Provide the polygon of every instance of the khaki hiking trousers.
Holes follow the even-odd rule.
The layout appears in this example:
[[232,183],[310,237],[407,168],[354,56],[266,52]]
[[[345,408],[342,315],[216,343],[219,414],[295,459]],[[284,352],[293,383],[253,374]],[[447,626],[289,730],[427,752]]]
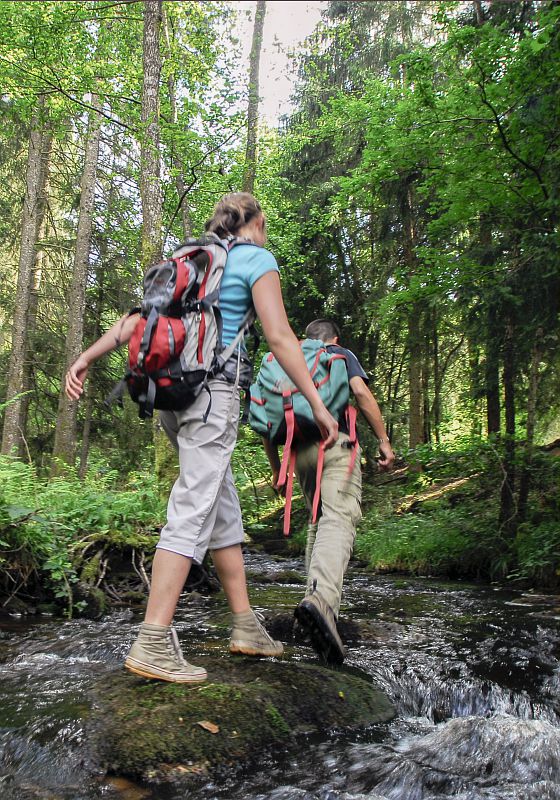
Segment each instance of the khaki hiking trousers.
[[[334,446],[326,451],[321,482],[321,503],[317,522],[309,524],[307,535],[306,558],[307,582],[307,595],[311,592],[316,581],[315,591],[332,609],[338,617],[342,592],[343,580],[353,548],[357,525],[361,518],[361,492],[362,486],[360,453],[359,446],[352,474],[347,476],[353,450],[348,447],[349,436],[342,433]],[[298,446],[296,461],[296,471],[310,514],[315,490],[319,442]]]
[[179,455],[180,472],[169,497],[166,524],[163,528],[157,547],[191,558],[197,563],[202,563],[207,550],[219,549],[244,542],[244,533],[239,502],[234,483],[230,461],[236,443],[240,407],[239,388],[223,380],[216,379],[209,381],[212,403],[207,422],[202,419],[208,406],[208,394],[203,391],[191,406],[180,412],[161,411],[159,420]]

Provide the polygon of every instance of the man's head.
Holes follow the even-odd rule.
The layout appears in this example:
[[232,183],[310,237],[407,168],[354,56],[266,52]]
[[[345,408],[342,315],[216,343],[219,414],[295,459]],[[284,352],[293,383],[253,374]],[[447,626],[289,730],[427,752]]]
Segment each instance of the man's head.
[[333,321],[326,319],[318,319],[313,321],[306,327],[305,334],[306,338],[320,340],[327,344],[338,344],[340,337],[340,331],[337,325]]

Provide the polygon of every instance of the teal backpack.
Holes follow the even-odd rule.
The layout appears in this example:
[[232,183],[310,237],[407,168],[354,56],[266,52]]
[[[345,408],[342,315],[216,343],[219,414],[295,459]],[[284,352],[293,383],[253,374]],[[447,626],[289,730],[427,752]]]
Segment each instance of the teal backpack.
[[[286,374],[272,353],[268,352],[263,358],[255,381],[250,388],[249,424],[256,433],[275,444],[284,446],[283,456],[278,485],[286,487],[286,509],[284,517],[284,534],[289,535],[293,478],[298,442],[320,441],[321,434],[315,422],[310,405]],[[349,383],[345,356],[338,353],[329,353],[322,341],[314,339],[305,339],[300,344],[311,376],[320,396],[328,410],[337,421],[346,413],[353,454],[348,474],[353,470],[357,447],[356,424],[356,409],[349,404]],[[320,486],[324,455],[324,447],[321,440],[318,457],[316,489],[313,505],[313,522],[317,518],[320,496]]]

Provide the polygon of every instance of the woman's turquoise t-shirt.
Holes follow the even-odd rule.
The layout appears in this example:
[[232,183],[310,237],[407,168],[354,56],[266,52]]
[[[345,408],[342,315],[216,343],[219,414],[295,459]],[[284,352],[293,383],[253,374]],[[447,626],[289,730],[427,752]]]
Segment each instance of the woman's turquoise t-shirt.
[[238,331],[243,318],[252,304],[252,287],[257,280],[268,272],[274,271],[278,272],[279,268],[275,258],[267,249],[253,245],[241,244],[234,247],[229,253],[220,288],[219,302],[223,321],[222,343],[225,347],[233,341]]

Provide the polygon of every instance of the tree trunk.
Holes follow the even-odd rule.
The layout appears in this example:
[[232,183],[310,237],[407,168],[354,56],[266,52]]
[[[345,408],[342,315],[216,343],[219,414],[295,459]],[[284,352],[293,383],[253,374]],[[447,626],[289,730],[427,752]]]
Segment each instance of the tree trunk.
[[36,248],[37,247],[34,267],[31,282],[30,297],[26,329],[26,351],[24,361],[23,390],[24,394],[21,403],[20,425],[23,436],[27,436],[27,424],[30,402],[30,393],[34,377],[33,362],[35,350],[35,336],[39,298],[47,254],[41,243],[46,237],[46,210],[49,191],[49,179],[52,150],[53,136],[51,131],[46,130],[42,138],[41,169],[39,180],[40,192],[38,202]]
[[[162,257],[162,240],[161,225],[163,200],[160,185],[159,118],[159,89],[162,65],[159,38],[163,12],[161,0],[145,0],[144,8],[143,64],[144,74],[142,100],[142,120],[145,126],[141,147],[141,174],[140,179],[143,223],[142,230],[142,265],[144,269]],[[177,471],[177,457],[160,425],[156,423],[153,427],[154,447],[154,467],[156,476],[167,475],[168,465],[174,465],[175,475]],[[171,485],[160,486],[167,494]]]
[[143,222],[142,229],[142,248],[141,261],[144,269],[162,258],[162,233],[161,229],[162,211],[162,197],[160,173],[159,134],[159,91],[161,72],[160,31],[162,16],[162,0],[145,0],[144,8],[143,55],[143,81],[141,117],[143,125],[143,134],[141,142],[141,163],[140,186]]
[[89,453],[94,394],[94,384],[90,373],[86,388],[84,408],[84,421],[82,433],[79,462],[79,469],[78,473],[80,480],[84,480],[87,470]]
[[531,476],[531,467],[534,445],[534,438],[539,378],[539,366],[542,355],[542,343],[543,331],[541,327],[537,331],[533,347],[530,367],[527,406],[526,437],[522,471],[520,477],[518,499],[518,523],[523,522],[526,516]]
[[26,174],[26,190],[23,206],[21,239],[12,336],[12,344],[8,372],[8,381],[6,398],[7,406],[4,413],[4,424],[1,450],[3,454],[9,454],[13,451],[19,454],[23,439],[21,425],[21,395],[24,385],[24,364],[27,347],[27,325],[33,269],[35,262],[35,247],[38,233],[43,189],[41,185],[42,161],[43,123],[42,118],[45,106],[44,96],[40,96],[38,104],[38,108],[31,122]]
[[[181,210],[183,233],[185,239],[191,237],[193,233],[192,221],[186,196],[187,194],[187,187],[184,179],[185,167],[182,159],[172,147],[171,159],[172,167],[176,173],[175,180],[179,201],[181,205]],[[176,127],[178,123],[177,97],[176,84],[176,75],[171,71],[168,78],[168,89],[171,112],[171,123]],[[168,15],[163,7],[163,27],[166,45],[169,56],[171,56],[171,38],[169,32]]]
[[[498,314],[496,304],[490,299],[488,307],[486,323],[485,387],[487,416],[487,431],[488,435],[495,433],[499,434],[501,426],[500,389],[499,364],[500,360],[500,347],[501,333],[498,327]],[[481,215],[479,226],[479,241],[481,250],[480,263],[486,267],[494,265],[494,258],[491,223],[487,215]]]
[[388,435],[391,440],[393,439],[394,423],[398,399],[398,394],[403,373],[405,366],[406,355],[406,350],[403,351],[402,357],[399,366],[398,374],[393,387],[393,398],[391,403],[390,420],[389,424]]
[[442,377],[440,373],[439,343],[437,311],[434,308],[432,319],[433,328],[432,329],[433,343],[432,347],[433,369],[434,384],[433,413],[434,430],[436,443],[440,444],[441,430],[441,387]]
[[484,23],[484,16],[481,4],[481,0],[473,0],[474,10],[475,8],[476,21],[478,26],[482,26]]
[[250,58],[249,93],[246,154],[243,181],[243,191],[253,192],[255,179],[257,158],[257,136],[259,93],[259,72],[264,23],[266,11],[266,0],[258,0],[256,9]]
[[498,334],[497,317],[496,307],[492,303],[488,311],[485,371],[485,386],[487,417],[487,431],[488,435],[495,433],[499,434],[501,427],[501,413],[499,367],[500,354],[499,347],[500,338]]
[[[409,368],[408,372],[409,384],[409,447],[413,448],[422,443],[423,437],[422,392],[421,372],[422,360],[421,311],[422,307],[419,301],[413,300],[408,307],[408,319],[407,348],[409,356]],[[416,238],[413,215],[412,178],[409,178],[402,204],[403,224],[403,245],[405,266],[409,279],[414,275],[416,265],[415,242]]]
[[503,478],[501,494],[499,522],[505,534],[510,537],[514,537],[517,524],[515,502],[515,372],[514,349],[514,336],[513,325],[510,320],[506,326],[504,345],[504,358],[503,377],[504,393],[505,427]]
[[79,213],[72,281],[68,299],[69,319],[66,339],[63,377],[59,399],[51,474],[56,474],[64,470],[64,465],[73,465],[75,459],[76,437],[77,401],[68,399],[64,390],[64,375],[82,351],[86,286],[89,266],[92,226],[101,125],[101,115],[102,101],[97,95],[93,95],[91,101],[92,110],[89,115],[84,164],[82,176]]
[[413,448],[422,443],[423,437],[422,392],[421,370],[422,356],[420,314],[420,308],[418,303],[413,303],[408,316],[408,338],[409,368],[408,372],[409,386],[409,447]]

